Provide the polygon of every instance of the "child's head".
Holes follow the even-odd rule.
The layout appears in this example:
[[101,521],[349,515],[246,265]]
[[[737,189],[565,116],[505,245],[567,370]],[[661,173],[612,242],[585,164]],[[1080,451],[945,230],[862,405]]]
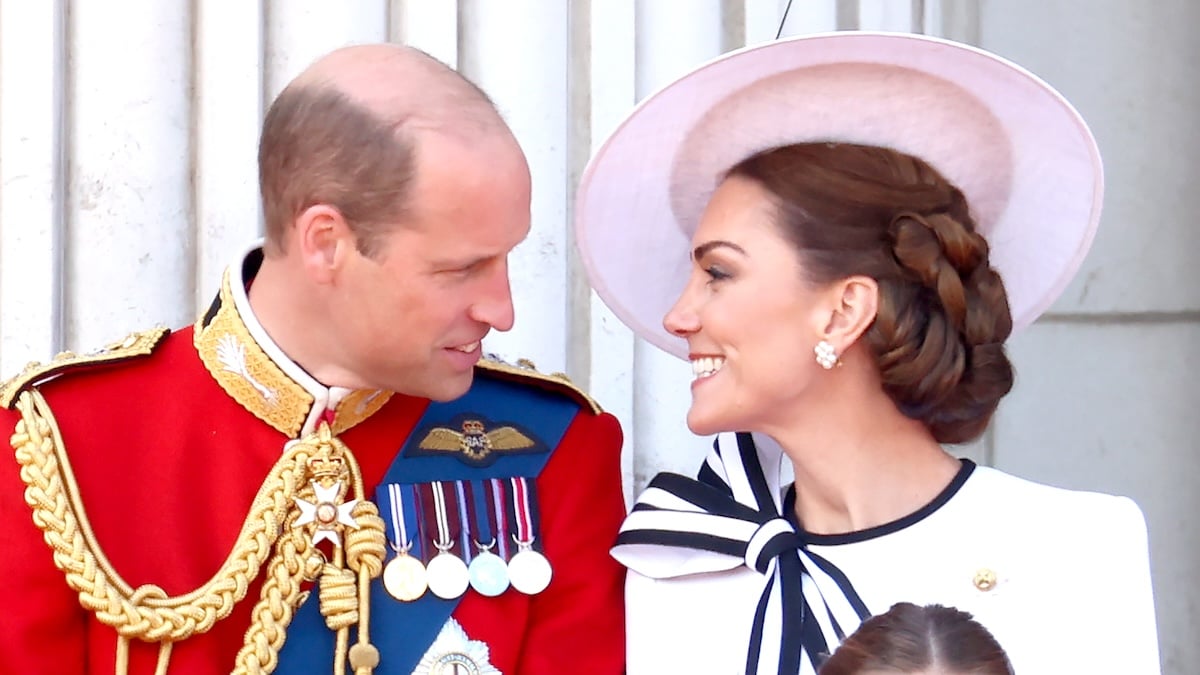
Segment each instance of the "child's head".
[[820,668],[818,675],[1013,675],[1013,671],[1005,652],[988,630],[963,611],[938,605],[919,607],[910,603],[897,603],[886,613],[867,619],[835,652]]

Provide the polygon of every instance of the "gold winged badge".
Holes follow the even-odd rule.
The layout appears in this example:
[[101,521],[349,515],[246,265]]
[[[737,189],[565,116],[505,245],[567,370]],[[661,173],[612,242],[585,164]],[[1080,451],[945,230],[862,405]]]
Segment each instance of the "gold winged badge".
[[529,451],[536,451],[541,448],[541,443],[515,427],[510,425],[498,426],[489,430],[485,421],[474,418],[466,418],[461,423],[461,432],[450,427],[438,426],[431,428],[417,446],[419,450],[428,451],[420,454],[458,453],[460,459],[469,464],[476,465],[490,464],[495,458],[494,453]]

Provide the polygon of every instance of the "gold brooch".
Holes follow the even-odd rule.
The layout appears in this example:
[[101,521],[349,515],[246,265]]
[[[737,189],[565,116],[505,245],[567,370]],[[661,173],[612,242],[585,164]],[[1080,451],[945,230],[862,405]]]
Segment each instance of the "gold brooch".
[[988,592],[994,589],[998,582],[997,576],[995,572],[988,568],[980,568],[976,573],[973,579],[973,584],[979,591]]

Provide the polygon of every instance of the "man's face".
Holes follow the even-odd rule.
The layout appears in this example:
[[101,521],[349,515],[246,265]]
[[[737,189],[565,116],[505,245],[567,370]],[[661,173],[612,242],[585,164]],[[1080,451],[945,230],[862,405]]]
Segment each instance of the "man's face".
[[471,384],[474,365],[481,355],[481,341],[491,329],[506,331],[513,326],[513,310],[507,264],[508,253],[527,236],[530,228],[530,184],[527,163],[513,139],[493,137],[466,142],[433,132],[422,134],[416,148],[417,174],[404,221],[383,238],[376,254],[369,258],[351,252],[334,292],[332,331],[340,336],[340,360],[368,388],[385,389],[436,400],[451,400],[465,393]]

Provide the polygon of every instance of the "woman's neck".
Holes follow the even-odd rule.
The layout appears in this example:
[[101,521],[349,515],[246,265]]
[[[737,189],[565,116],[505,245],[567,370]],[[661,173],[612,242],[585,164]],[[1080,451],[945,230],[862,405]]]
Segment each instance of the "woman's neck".
[[862,530],[888,523],[915,512],[935,499],[950,483],[961,468],[961,463],[942,449],[923,423],[904,417],[881,390],[876,397],[863,391],[850,398],[854,405],[837,405],[837,396],[802,415],[791,416],[788,424],[767,431],[778,441],[793,465],[796,489],[796,514],[806,531],[816,534],[835,534]]

